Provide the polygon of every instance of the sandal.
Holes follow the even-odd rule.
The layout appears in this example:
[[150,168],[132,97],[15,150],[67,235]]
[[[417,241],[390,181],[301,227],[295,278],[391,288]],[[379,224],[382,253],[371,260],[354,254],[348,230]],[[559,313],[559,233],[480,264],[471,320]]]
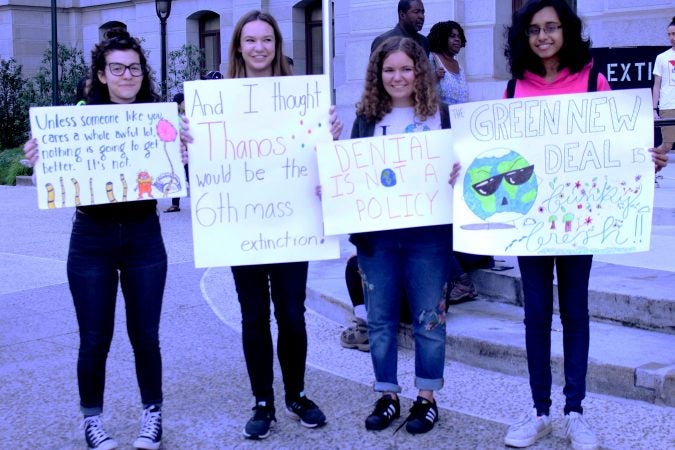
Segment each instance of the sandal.
[[180,207],[176,205],[172,205],[163,212],[169,213],[172,212],[178,212],[180,211]]

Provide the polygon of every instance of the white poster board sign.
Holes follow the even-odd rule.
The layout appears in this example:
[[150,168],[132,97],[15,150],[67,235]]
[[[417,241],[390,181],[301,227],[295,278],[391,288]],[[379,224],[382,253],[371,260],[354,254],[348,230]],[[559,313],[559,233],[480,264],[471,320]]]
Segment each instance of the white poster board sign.
[[453,163],[451,130],[432,131],[383,136],[323,143],[319,146],[318,158],[322,192],[325,233],[330,235],[445,224],[452,223],[452,188],[448,182]]
[[180,156],[179,120],[176,103],[148,103],[144,104],[36,107],[30,108],[31,135],[38,140],[39,159],[34,168],[38,195],[38,207],[46,209],[150,199],[160,197],[179,197],[187,195],[185,175]]
[[316,147],[319,142],[333,141],[329,129],[330,90],[327,75],[195,81],[184,83],[186,108],[194,141],[189,147],[189,172],[191,187],[193,235],[196,267],[243,265],[328,259],[339,258],[339,240],[323,236],[320,198],[315,194],[319,181],[316,159]]
[[462,173],[455,189],[454,208],[454,249],[470,253],[501,255],[552,255],[638,252],[649,250],[654,193],[654,168],[648,148],[653,146],[651,93],[646,89],[534,97],[455,105],[450,108],[452,126],[455,133],[455,150],[462,166]]

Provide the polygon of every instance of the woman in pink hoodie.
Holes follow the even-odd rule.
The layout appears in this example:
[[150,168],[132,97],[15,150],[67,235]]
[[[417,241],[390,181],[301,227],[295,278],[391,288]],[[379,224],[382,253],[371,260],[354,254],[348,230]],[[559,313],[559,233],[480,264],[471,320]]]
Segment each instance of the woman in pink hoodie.
[[[557,274],[560,316],[563,327],[565,418],[565,434],[575,449],[594,449],[599,446],[594,432],[584,418],[581,403],[585,396],[589,346],[588,286],[593,255],[566,255],[562,256],[520,256],[518,260],[523,284],[527,358],[533,406],[524,417],[509,428],[505,440],[506,446],[527,447],[552,431],[550,415],[551,397],[551,329],[553,309],[553,272],[555,267]],[[582,22],[565,0],[531,0],[514,14],[512,23],[508,31],[508,42],[505,51],[513,78],[507,87],[505,97],[522,97],[578,93],[611,90],[606,78],[593,69],[590,40],[582,35]],[[667,163],[667,155],[652,148],[652,157],[658,170]]]

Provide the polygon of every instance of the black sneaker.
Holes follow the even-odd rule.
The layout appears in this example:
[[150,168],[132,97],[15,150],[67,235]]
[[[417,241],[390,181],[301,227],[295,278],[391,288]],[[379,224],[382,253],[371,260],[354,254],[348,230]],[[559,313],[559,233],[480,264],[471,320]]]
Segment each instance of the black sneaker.
[[161,410],[159,406],[155,405],[143,409],[141,421],[141,429],[138,437],[134,442],[133,446],[137,449],[156,450],[160,448],[162,435],[162,425]]
[[273,404],[268,404],[264,401],[259,401],[253,409],[253,415],[247,422],[243,431],[243,435],[248,439],[263,439],[269,436],[272,423],[272,421],[276,422],[275,411]]
[[289,416],[297,420],[299,420],[302,425],[309,428],[313,428],[321,426],[326,423],[326,418],[324,414],[316,404],[305,396],[303,391],[301,392],[298,398],[290,402],[287,401],[286,406],[287,412]]
[[378,399],[373,412],[366,418],[365,425],[367,430],[382,430],[388,427],[391,423],[394,420],[400,416],[400,403],[397,397],[396,399],[389,395],[385,395]]
[[112,450],[117,448],[118,446],[117,442],[111,437],[108,434],[103,427],[103,425],[99,415],[95,415],[93,416],[89,416],[84,418],[83,424],[86,442],[89,450]]
[[404,423],[406,423],[406,430],[411,434],[421,434],[430,431],[438,420],[438,411],[435,399],[432,403],[419,395],[410,410],[410,414]]

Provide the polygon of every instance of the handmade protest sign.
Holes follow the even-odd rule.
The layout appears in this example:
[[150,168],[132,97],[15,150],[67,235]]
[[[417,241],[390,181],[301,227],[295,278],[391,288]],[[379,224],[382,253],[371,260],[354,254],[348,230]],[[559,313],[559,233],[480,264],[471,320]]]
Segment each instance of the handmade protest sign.
[[31,135],[38,140],[39,158],[34,168],[38,195],[38,206],[42,209],[90,205],[149,199],[160,197],[181,197],[187,194],[185,176],[180,157],[177,107],[175,103],[148,103],[141,104],[40,107],[30,108]]
[[185,83],[186,108],[194,141],[189,148],[189,166],[191,186],[193,234],[196,267],[206,267],[330,259],[339,257],[339,240],[323,236],[320,200],[316,193],[319,180],[316,164],[316,145],[323,141],[333,141],[329,129],[330,90],[327,76],[320,75],[197,81]]
[[400,134],[323,143],[318,148],[318,160],[322,192],[325,233],[329,235],[445,224],[452,223],[452,189],[448,181],[453,162],[451,129],[416,133]]
[[651,96],[648,89],[639,89],[567,95],[534,97],[457,105],[450,108],[452,126],[455,133],[455,150],[463,168],[454,195],[454,249],[470,253],[505,255],[551,255],[638,252],[649,250],[654,193],[654,166],[648,150],[653,145]]

